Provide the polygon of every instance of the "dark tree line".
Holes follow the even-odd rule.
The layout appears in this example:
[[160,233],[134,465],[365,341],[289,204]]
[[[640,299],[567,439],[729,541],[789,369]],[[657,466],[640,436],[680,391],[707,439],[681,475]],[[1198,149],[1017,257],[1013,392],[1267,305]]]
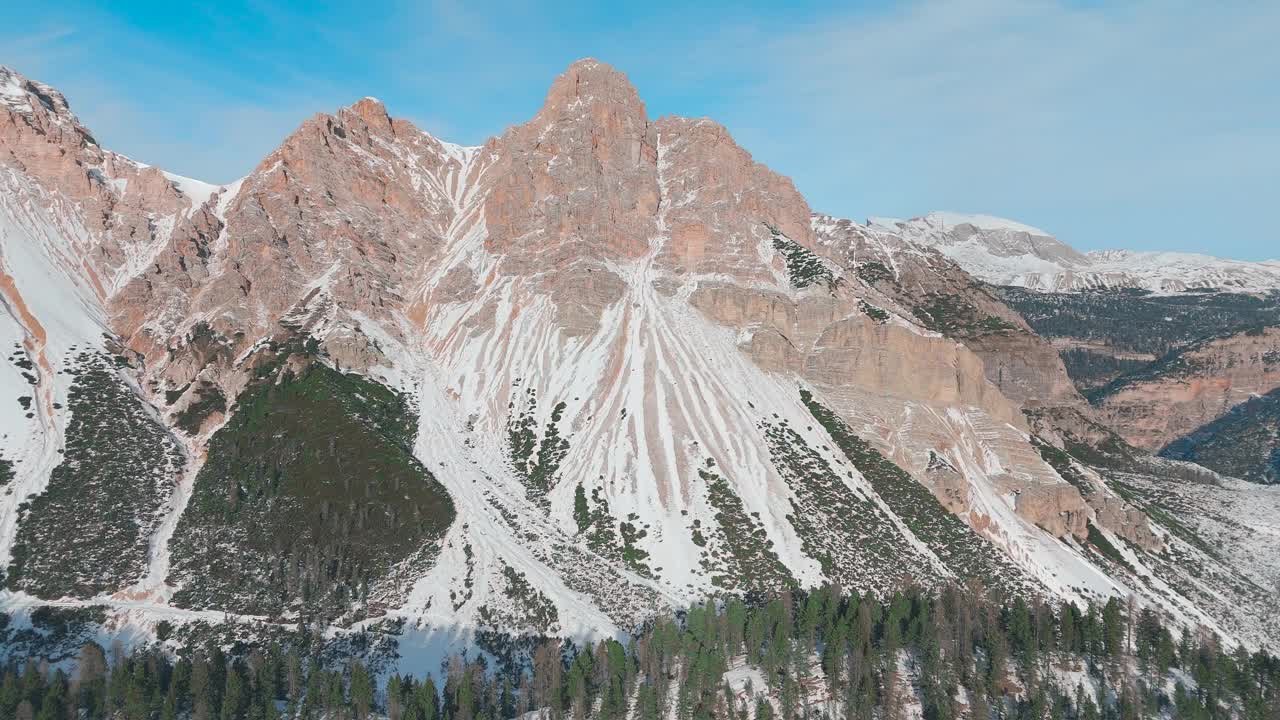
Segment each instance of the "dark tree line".
[[1133,372],[1151,364],[1152,361],[1123,358],[1107,353],[1077,348],[1068,348],[1059,352],[1069,376],[1081,390],[1103,386],[1125,373]]
[[1209,632],[1170,629],[1154,612],[1114,600],[1087,608],[1022,599],[1000,604],[979,591],[950,587],[934,592],[906,590],[884,600],[827,587],[808,593],[786,593],[755,603],[732,599],[656,620],[623,643],[611,639],[577,648],[558,640],[543,640],[516,669],[500,669],[483,660],[452,657],[441,668],[411,668],[381,684],[358,659],[336,668],[295,645],[272,644],[231,658],[219,646],[202,647],[175,660],[154,649],[108,653],[92,642],[82,648],[72,674],[33,662],[6,668],[0,681],[0,717],[25,719],[220,720],[292,718],[426,720],[504,720],[535,711],[548,720],[713,720],[901,720],[918,713],[928,720],[1135,720],[1145,718],[1280,720],[1280,661],[1266,653],[1225,647]]

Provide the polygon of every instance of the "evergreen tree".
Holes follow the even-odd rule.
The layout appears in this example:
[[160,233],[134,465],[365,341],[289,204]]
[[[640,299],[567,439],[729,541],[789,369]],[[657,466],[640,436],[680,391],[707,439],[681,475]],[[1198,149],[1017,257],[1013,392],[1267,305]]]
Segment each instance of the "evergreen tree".
[[225,685],[219,710],[221,720],[238,720],[243,717],[249,701],[249,694],[243,666],[238,662],[233,664],[223,673]]
[[575,489],[573,514],[579,533],[587,532],[591,524],[590,511],[583,485],[579,483]]
[[1109,599],[1103,609],[1102,616],[1102,629],[1103,651],[1108,657],[1119,657],[1125,649],[1125,641],[1127,625],[1121,603],[1113,597]]
[[774,711],[772,706],[764,696],[757,697],[753,720],[773,720],[774,716]]
[[374,697],[374,684],[364,664],[358,660],[353,660],[350,667],[350,698],[355,720],[367,720],[373,707]]

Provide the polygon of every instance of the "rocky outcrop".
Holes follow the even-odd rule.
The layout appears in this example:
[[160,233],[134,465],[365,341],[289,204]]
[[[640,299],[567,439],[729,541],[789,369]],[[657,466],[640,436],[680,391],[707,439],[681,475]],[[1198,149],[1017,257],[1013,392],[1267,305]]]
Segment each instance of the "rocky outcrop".
[[1008,397],[1028,407],[1067,405],[1083,406],[1083,400],[1075,390],[1056,350],[1033,332],[1019,315],[937,250],[886,231],[845,220],[819,215],[812,220],[821,242],[837,254],[843,264],[923,324],[961,342],[983,360],[986,377]]
[[1280,327],[1269,327],[1202,342],[1169,356],[1141,371],[1125,376],[1108,386],[1096,401],[1100,419],[1133,445],[1153,451],[1158,450],[1214,420],[1255,395],[1264,395],[1280,386]]
[[1087,537],[1088,507],[1077,488],[1065,484],[1039,484],[1035,485],[1011,484],[1001,489],[1016,494],[1016,509],[1019,514],[1059,537],[1072,536],[1081,541]]
[[830,324],[814,341],[811,354],[805,360],[805,375],[816,383],[833,386],[850,384],[941,406],[979,406],[994,419],[1016,425],[1022,424],[1015,405],[996,391],[985,379],[982,360],[951,341],[919,335],[899,326],[881,325],[863,317],[852,317]]
[[62,94],[44,84],[29,80],[0,66],[0,85],[8,88],[0,100],[0,164],[31,178],[37,178],[46,194],[35,201],[58,206],[59,213],[76,219],[86,232],[74,239],[77,256],[60,258],[71,272],[85,275],[102,300],[109,298],[128,277],[144,269],[157,246],[179,230],[187,214],[203,203],[206,184],[181,179],[101,148],[88,130],[81,125]]
[[646,252],[656,229],[658,140],[634,87],[622,74],[601,62],[579,62],[555,80],[539,113],[529,122],[514,127],[487,144],[484,151],[499,155],[492,172],[495,178],[485,204],[486,248],[516,266],[553,259],[619,260],[638,257]]
[[1147,515],[1119,497],[1103,493],[1096,493],[1089,497],[1089,504],[1094,510],[1098,524],[1138,547],[1151,551],[1158,551],[1165,546],[1163,540],[1153,532]]

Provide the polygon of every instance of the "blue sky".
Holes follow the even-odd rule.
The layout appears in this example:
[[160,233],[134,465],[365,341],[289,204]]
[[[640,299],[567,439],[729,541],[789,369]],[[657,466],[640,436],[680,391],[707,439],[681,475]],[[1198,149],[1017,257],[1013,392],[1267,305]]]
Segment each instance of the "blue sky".
[[793,178],[816,210],[861,219],[869,215],[913,216],[935,209],[1002,215],[1044,228],[1081,249],[1116,247],[1197,251],[1245,259],[1280,258],[1280,38],[1280,2],[984,0],[810,4],[703,3],[696,11],[676,2],[549,4],[315,2],[294,4],[226,1],[214,3],[29,3],[9,8],[0,35],[0,62],[60,88],[103,145],[181,174],[222,183],[245,174],[306,117],[374,94],[391,111],[450,141],[474,145],[535,113],[552,79],[577,57],[594,56],[628,72],[652,115],[713,116],[760,161]]

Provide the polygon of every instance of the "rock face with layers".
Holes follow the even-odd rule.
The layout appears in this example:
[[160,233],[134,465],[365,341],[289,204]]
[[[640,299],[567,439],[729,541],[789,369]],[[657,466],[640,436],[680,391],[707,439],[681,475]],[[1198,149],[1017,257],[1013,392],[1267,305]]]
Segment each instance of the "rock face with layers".
[[[5,197],[4,264],[16,299],[4,330],[25,357],[40,344],[35,324],[48,325],[48,408],[15,425],[13,437],[44,437],[52,449],[66,432],[57,375],[72,347],[120,356],[114,372],[155,424],[180,441],[185,459],[154,513],[144,565],[119,592],[147,610],[322,618],[339,625],[383,612],[416,628],[451,623],[468,628],[579,636],[628,628],[660,610],[716,594],[809,585],[827,580],[884,593],[904,582],[981,581],[989,587],[1083,600],[1133,593],[1179,619],[1227,626],[1232,618],[1136,580],[1165,532],[1156,526],[1129,568],[1098,558],[1143,516],[1097,479],[1088,495],[1034,444],[1027,408],[1082,406],[1054,353],[1011,311],[943,257],[899,236],[815,216],[790,181],[756,162],[714,121],[649,117],[625,75],[586,59],[555,80],[538,115],[475,149],[449,145],[395,118],[372,98],[308,120],[248,176],[225,187],[203,186],[116,159],[85,138],[16,129],[4,169],[17,191]],[[52,452],[16,466],[15,493],[0,505],[0,548],[10,548],[24,521],[17,504],[44,491],[58,460]],[[125,207],[134,193],[148,230],[128,245],[113,225],[80,215],[90,196]],[[76,302],[77,323],[55,326],[36,271],[53,274]],[[41,243],[83,263],[39,265],[22,248]],[[298,412],[324,407],[326,423],[298,422]],[[100,181],[76,175],[77,163],[104,167]],[[7,98],[45,105],[22,83]]]
[[934,249],[885,230],[827,216],[815,215],[813,221],[823,244],[843,252],[848,262],[855,267],[860,278],[911,312],[912,317],[925,326],[961,342],[983,360],[986,376],[1005,395],[1026,406],[1083,406],[1083,400],[1075,390],[1055,349],[1029,329],[1025,321],[959,266]]
[[1169,356],[1141,371],[1122,377],[1103,390],[1097,401],[1100,417],[1133,445],[1150,450],[1159,450],[1229,412],[1233,408],[1257,396],[1265,395],[1280,387],[1280,327],[1266,327],[1200,343]]

